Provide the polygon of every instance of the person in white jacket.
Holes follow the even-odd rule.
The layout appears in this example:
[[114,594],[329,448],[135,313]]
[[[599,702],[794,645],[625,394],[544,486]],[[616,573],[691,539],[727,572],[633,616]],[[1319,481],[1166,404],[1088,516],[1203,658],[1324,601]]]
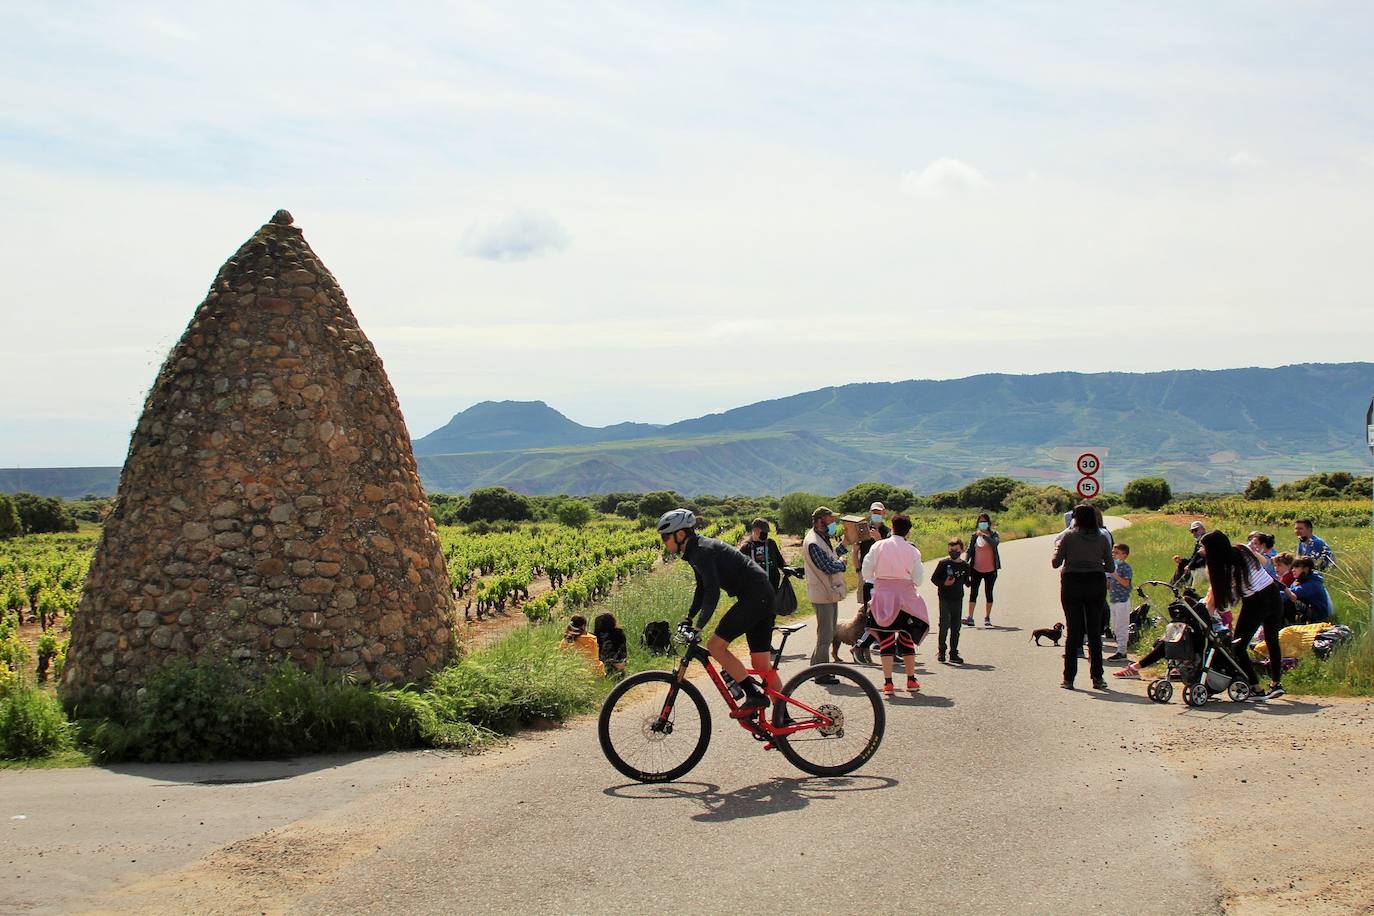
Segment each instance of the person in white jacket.
[[919,691],[920,685],[915,675],[915,649],[929,630],[928,610],[915,588],[924,576],[920,550],[906,540],[911,528],[911,519],[903,514],[892,518],[892,536],[875,543],[866,556],[861,570],[864,581],[874,585],[869,607],[869,628],[878,640],[884,676],[884,694],[894,694],[893,680],[894,656],[902,656],[907,676],[906,686],[909,691]]

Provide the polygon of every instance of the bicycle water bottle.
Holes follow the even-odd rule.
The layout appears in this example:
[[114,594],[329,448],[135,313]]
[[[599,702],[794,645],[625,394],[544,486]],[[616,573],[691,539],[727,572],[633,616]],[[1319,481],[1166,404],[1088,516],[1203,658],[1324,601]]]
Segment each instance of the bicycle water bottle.
[[743,699],[745,694],[743,689],[732,677],[728,672],[722,671],[722,678],[729,691],[734,700],[739,701]]

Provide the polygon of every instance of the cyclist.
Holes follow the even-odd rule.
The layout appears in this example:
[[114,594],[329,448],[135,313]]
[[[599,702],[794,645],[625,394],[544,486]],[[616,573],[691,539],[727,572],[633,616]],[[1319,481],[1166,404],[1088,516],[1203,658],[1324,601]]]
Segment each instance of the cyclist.
[[693,569],[696,579],[696,588],[691,606],[681,626],[702,630],[715,611],[722,589],[736,600],[721,618],[706,647],[710,655],[745,693],[741,705],[748,714],[768,706],[768,698],[759,682],[749,675],[744,665],[729,649],[729,643],[742,635],[746,635],[753,670],[766,673],[766,684],[780,690],[781,682],[771,665],[772,631],[774,623],[774,591],[765,571],[749,557],[724,542],[696,534],[696,514],[680,507],[665,513],[656,525],[667,552],[680,554]]

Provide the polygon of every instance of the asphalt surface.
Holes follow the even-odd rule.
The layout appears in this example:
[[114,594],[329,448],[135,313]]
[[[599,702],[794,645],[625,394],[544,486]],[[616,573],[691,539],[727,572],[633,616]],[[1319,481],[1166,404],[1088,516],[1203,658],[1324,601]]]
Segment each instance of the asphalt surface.
[[[416,753],[278,763],[0,773],[6,832],[1,861],[12,877],[0,886],[0,911],[338,912],[675,912],[686,911],[991,913],[1214,912],[1219,891],[1187,850],[1197,835],[1188,815],[1189,773],[1137,749],[1170,725],[1135,682],[1109,692],[1060,690],[1060,650],[1032,645],[1029,631],[1060,619],[1049,537],[1004,543],[993,629],[964,630],[962,668],[935,663],[933,633],[919,654],[920,692],[890,699],[883,746],[864,768],[849,777],[809,778],[728,721],[711,695],[715,732],[705,759],[682,782],[646,786],[626,781],[601,756],[594,717],[518,739],[510,748],[476,757]],[[814,628],[808,626],[787,649],[783,679],[806,665]],[[934,610],[934,589],[920,589]]]

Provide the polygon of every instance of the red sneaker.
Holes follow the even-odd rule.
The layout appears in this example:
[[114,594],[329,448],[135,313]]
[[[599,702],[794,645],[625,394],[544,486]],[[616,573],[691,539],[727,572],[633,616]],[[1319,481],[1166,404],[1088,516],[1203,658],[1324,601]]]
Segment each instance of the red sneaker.
[[891,681],[886,681],[883,685],[882,689],[884,694],[891,695],[895,692],[895,687]]
[[914,677],[908,677],[906,681],[906,688],[910,691],[918,691],[920,687],[919,681]]

